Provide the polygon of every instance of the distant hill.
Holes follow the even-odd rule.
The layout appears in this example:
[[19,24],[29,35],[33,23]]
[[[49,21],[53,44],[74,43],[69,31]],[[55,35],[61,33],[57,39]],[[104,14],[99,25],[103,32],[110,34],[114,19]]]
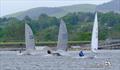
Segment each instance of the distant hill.
[[95,12],[95,10],[99,11],[100,12],[108,12],[112,11],[115,12],[120,13],[120,0],[113,0],[107,3],[102,4],[97,6],[97,5],[88,4],[84,4],[74,5],[69,6],[55,7],[41,7],[33,8],[28,10],[15,13],[8,15],[4,16],[7,17],[16,17],[20,19],[22,19],[26,16],[28,16],[33,19],[35,19],[39,17],[39,15],[44,14],[48,14],[46,15],[57,17],[61,17],[69,13],[78,12]]
[[96,5],[86,4],[81,4],[79,5],[73,5],[69,6],[55,7],[40,7],[34,8],[24,11],[11,14],[6,16],[7,17],[16,17],[20,19],[22,19],[26,16],[28,16],[33,19],[38,18],[39,15],[43,13],[49,15],[50,16],[61,17],[67,14],[67,13],[78,12],[94,12],[96,7]]
[[100,12],[107,12],[112,11],[118,13],[120,13],[120,0],[113,0],[107,3],[102,4],[102,5],[97,6],[97,10]]

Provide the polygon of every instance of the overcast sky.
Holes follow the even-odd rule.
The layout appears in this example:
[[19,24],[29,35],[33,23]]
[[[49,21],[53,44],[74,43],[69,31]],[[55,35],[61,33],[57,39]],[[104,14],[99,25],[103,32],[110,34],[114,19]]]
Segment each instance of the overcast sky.
[[26,10],[31,8],[40,7],[55,7],[64,6],[78,4],[98,4],[96,5],[101,4],[112,0],[0,0],[0,17],[5,15],[17,12]]

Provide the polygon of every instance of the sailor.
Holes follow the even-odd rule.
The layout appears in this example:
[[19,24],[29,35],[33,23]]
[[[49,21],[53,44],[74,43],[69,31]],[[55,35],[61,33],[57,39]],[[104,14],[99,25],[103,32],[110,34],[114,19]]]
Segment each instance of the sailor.
[[62,56],[58,53],[53,53],[49,50],[47,50],[47,53],[52,55],[55,56]]
[[85,56],[84,55],[83,51],[80,51],[79,56],[81,57]]
[[46,53],[51,54],[51,51],[49,50],[46,51],[48,52]]

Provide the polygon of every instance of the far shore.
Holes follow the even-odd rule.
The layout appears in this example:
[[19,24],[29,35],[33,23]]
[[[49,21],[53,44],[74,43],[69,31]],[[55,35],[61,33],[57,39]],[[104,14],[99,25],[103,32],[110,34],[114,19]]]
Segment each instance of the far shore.
[[[0,42],[0,51],[14,51],[25,50],[25,42]],[[92,42],[88,41],[68,41],[68,49],[71,50],[90,50],[90,45],[91,47],[90,43]],[[50,48],[58,46],[57,45],[57,41],[49,41],[47,42],[37,42],[35,43],[37,47],[38,46],[46,46],[50,47]],[[110,50],[115,49],[120,49],[120,45],[116,46],[112,46],[108,47],[109,46],[104,46],[104,41],[99,41],[99,48],[97,49],[106,49]],[[77,48],[72,48],[71,46],[81,46]]]

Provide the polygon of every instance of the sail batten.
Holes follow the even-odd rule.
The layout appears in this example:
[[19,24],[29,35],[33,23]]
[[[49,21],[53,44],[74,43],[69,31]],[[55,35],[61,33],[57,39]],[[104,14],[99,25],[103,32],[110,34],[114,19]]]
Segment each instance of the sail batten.
[[67,48],[68,39],[68,35],[66,25],[64,21],[62,20],[61,19],[59,30],[58,40],[57,45],[57,49],[60,50],[64,50],[64,52]]
[[34,50],[35,48],[35,43],[33,34],[32,30],[28,24],[25,24],[25,39],[26,47],[26,51],[29,50]]
[[91,45],[91,49],[93,52],[97,52],[96,51],[98,48],[98,23],[97,14],[96,12],[95,17],[93,27],[92,36]]

